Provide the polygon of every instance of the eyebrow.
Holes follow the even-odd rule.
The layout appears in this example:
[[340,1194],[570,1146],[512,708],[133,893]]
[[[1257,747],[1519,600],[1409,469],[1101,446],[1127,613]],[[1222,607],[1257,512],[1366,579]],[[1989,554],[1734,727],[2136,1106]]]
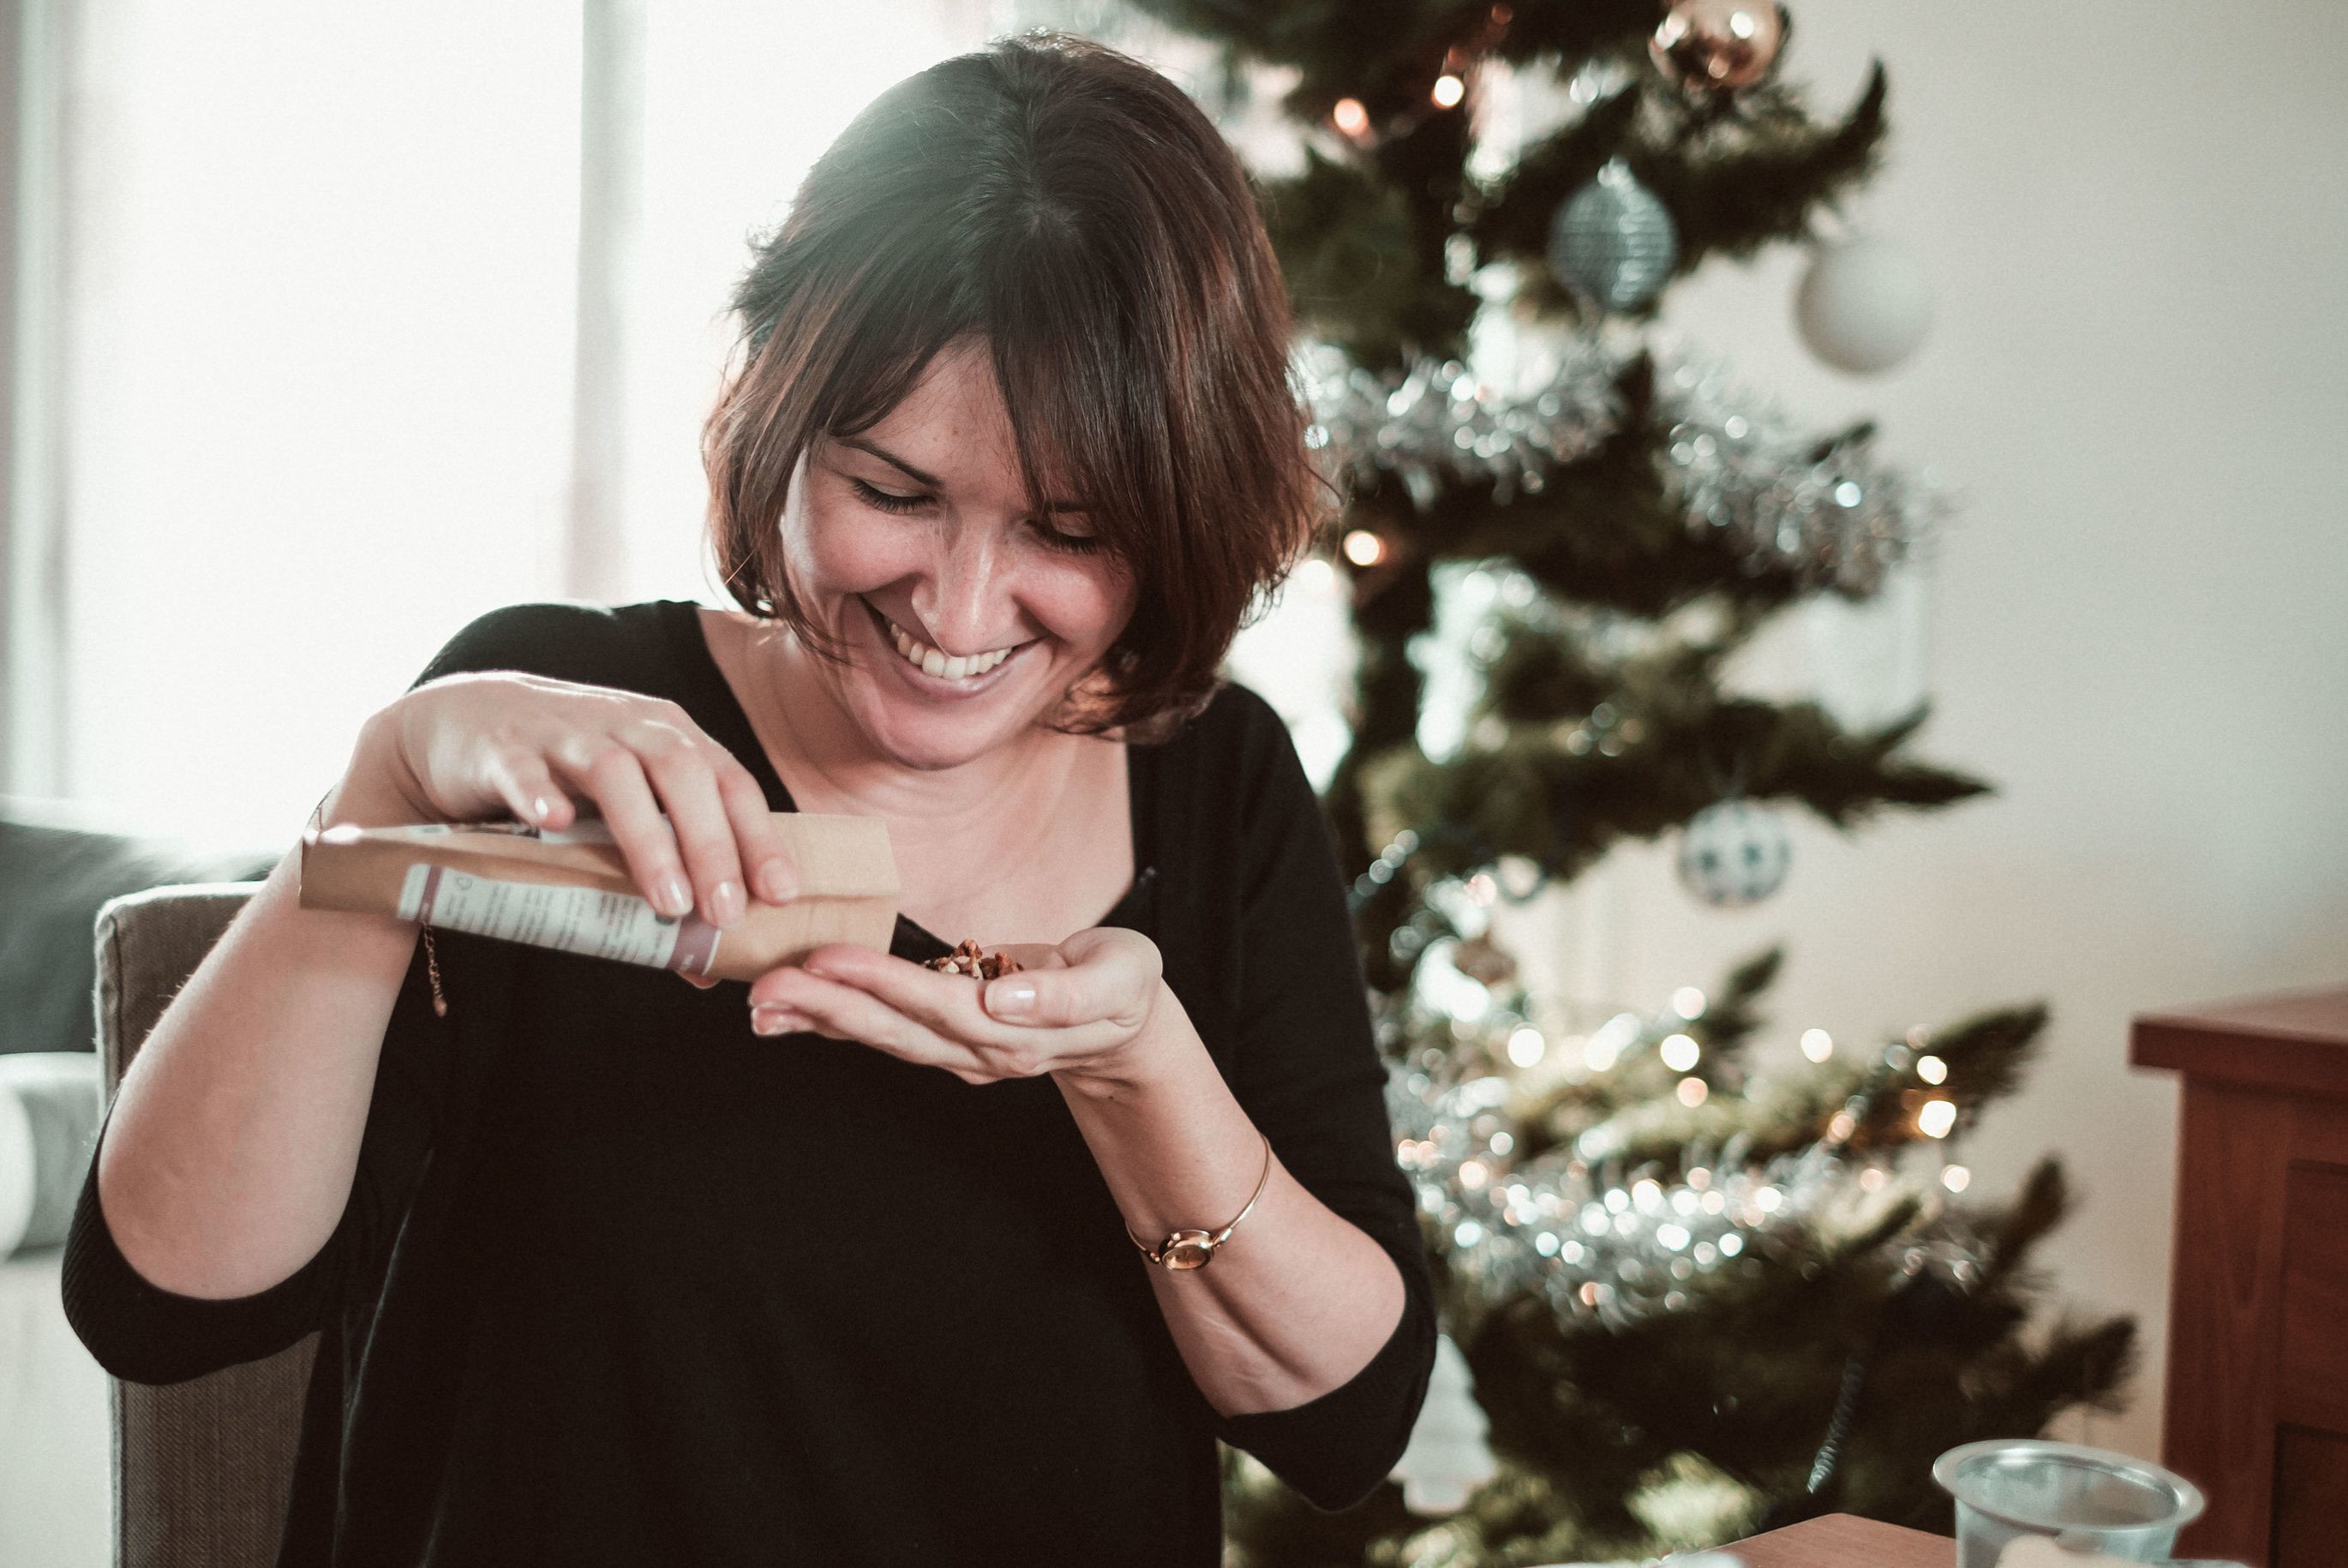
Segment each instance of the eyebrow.
[[[876,444],[855,436],[839,436],[833,438],[842,444],[856,448],[897,468],[915,481],[933,489],[944,489],[940,480]],[[1045,502],[1043,510],[1046,511],[1085,512],[1090,510],[1080,502],[1060,500]]]

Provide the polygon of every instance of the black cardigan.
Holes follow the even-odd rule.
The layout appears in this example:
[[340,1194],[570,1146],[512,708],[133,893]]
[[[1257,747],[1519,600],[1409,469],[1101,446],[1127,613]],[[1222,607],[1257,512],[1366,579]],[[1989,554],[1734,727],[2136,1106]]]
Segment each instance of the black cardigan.
[[[1256,693],[1232,683],[1171,741],[1128,751],[1138,882],[1101,923],[1144,931],[1236,1098],[1302,1185],[1390,1251],[1407,1285],[1405,1315],[1385,1346],[1345,1386],[1292,1409],[1219,1418],[1186,1371],[1105,1181],[1048,1078],[977,1086],[850,1041],[752,1034],[739,982],[697,991],[669,973],[438,932],[447,1017],[432,1013],[420,943],[386,1029],[351,1201],[329,1242],[292,1277],[253,1296],[213,1302],[159,1290],[129,1268],[104,1222],[92,1159],[63,1263],[64,1306],[80,1339],[117,1377],[163,1385],[264,1357],[321,1329],[280,1565],[922,1563],[1216,1564],[1221,1538],[1217,1438],[1249,1452],[1323,1509],[1362,1501],[1396,1462],[1426,1393],[1437,1335],[1428,1262],[1392,1141],[1359,960],[1326,822],[1279,715]],[[418,676],[506,668],[669,696],[755,773],[777,810],[795,809],[710,652],[691,601],[605,607],[566,602],[506,606],[469,624]],[[920,961],[950,944],[901,915],[891,952]]]

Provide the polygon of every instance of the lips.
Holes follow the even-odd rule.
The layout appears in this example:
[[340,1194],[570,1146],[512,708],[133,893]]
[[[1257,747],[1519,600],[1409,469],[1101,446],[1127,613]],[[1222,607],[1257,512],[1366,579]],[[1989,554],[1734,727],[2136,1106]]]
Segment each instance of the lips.
[[1034,640],[1015,645],[1008,655],[983,674],[957,678],[930,675],[926,670],[906,659],[895,647],[895,635],[886,616],[870,600],[859,595],[881,642],[886,645],[888,660],[922,692],[965,696],[985,690],[1002,677],[1004,671],[1018,661]]

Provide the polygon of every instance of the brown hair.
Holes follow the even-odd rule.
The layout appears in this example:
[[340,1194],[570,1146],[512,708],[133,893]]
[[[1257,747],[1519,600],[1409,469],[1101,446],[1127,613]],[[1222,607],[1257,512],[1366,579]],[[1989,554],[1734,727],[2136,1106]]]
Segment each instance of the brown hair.
[[1063,733],[1119,729],[1143,744],[1164,738],[1209,704],[1235,633],[1253,619],[1331,515],[1303,435],[1311,418],[1291,356],[1291,311],[1246,171],[1211,122],[1179,87],[1132,57],[1078,36],[1039,28],[940,62],[892,86],[866,107],[811,167],[779,227],[753,242],[753,262],[731,299],[741,327],[732,365],[703,432],[716,552],[727,591],[751,614],[782,620],[823,657],[847,661],[791,593],[778,531],[793,469],[818,434],[855,435],[887,416],[941,348],[967,335],[983,335],[1007,407],[1029,503],[1040,510],[1046,475],[1084,499],[1111,562],[1138,585],[1131,621],[1069,698],[1090,711]]

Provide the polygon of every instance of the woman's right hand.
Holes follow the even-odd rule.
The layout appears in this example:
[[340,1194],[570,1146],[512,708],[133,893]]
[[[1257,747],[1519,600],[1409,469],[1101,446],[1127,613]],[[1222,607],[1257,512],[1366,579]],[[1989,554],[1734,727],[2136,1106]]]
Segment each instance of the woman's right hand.
[[556,830],[573,824],[578,798],[593,801],[644,896],[664,914],[680,916],[695,907],[712,926],[729,926],[744,913],[746,885],[771,903],[797,896],[797,882],[761,786],[733,754],[702,730],[677,703],[633,692],[506,671],[459,673],[416,686],[371,717],[352,764],[373,789],[392,790],[425,820],[464,822],[507,817]]

